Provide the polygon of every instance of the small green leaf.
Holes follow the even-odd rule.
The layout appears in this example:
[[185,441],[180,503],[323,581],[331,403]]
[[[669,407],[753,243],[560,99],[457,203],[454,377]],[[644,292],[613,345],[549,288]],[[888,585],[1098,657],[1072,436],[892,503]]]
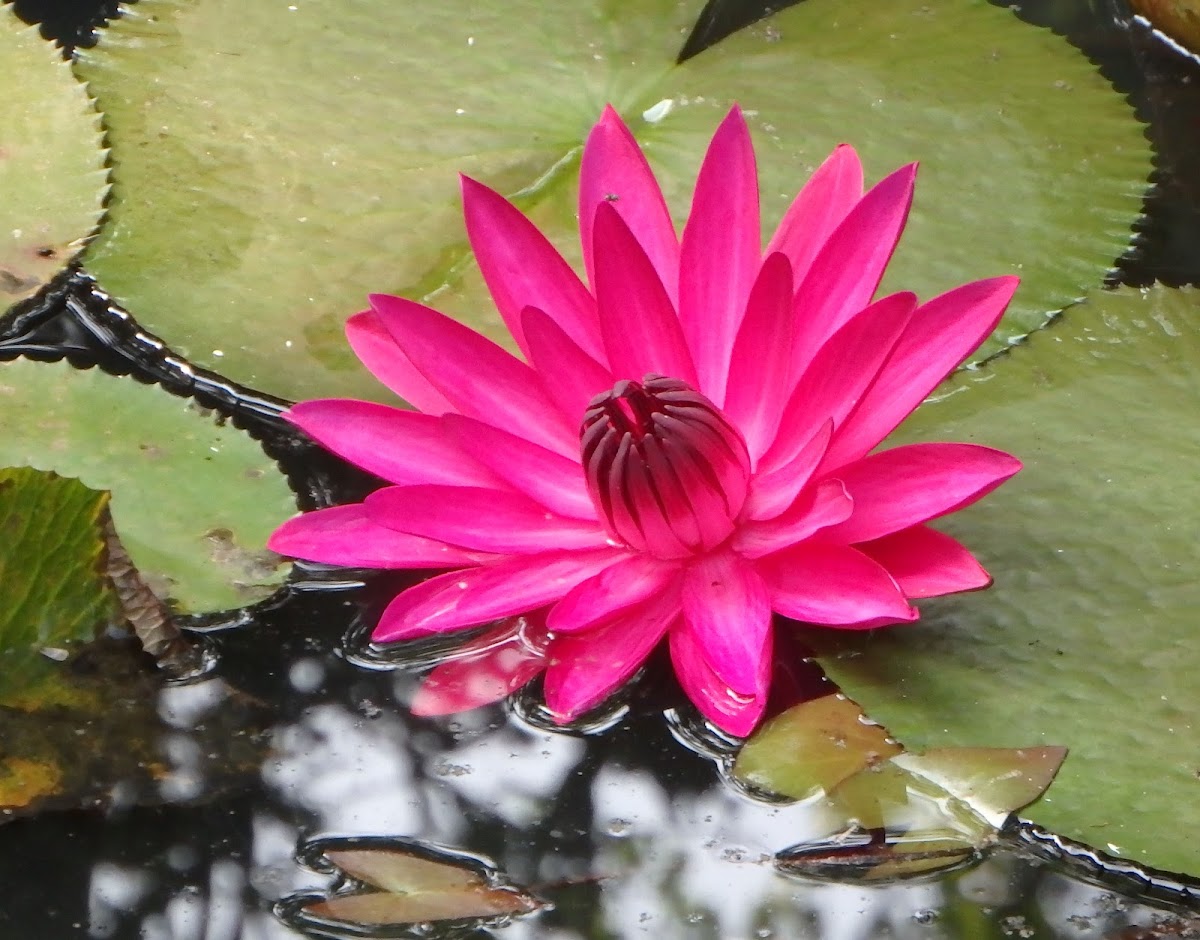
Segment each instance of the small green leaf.
[[85,90],[53,44],[41,38],[36,27],[23,25],[7,3],[0,5],[0,313],[36,292],[78,254],[100,221],[109,180],[100,118]]
[[0,364],[0,466],[30,466],[78,478],[91,489],[111,491],[114,522],[135,564],[161,596],[169,597],[185,612],[208,611],[241,606],[269,595],[281,583],[287,567],[261,548],[272,529],[295,511],[294,497],[273,461],[265,456],[257,443],[231,425],[218,424],[192,400],[175,397],[159,389],[95,370],[75,370],[65,363],[49,364],[20,360]]
[[459,171],[512,195],[578,268],[575,208],[579,150],[606,101],[619,108],[643,143],[679,220],[687,213],[695,171],[719,119],[736,99],[746,111],[758,149],[765,226],[773,226],[811,172],[841,140],[859,147],[872,181],[914,159],[923,162],[914,214],[885,289],[911,289],[927,297],[976,278],[1019,272],[1025,282],[989,353],[1099,283],[1128,242],[1151,168],[1148,144],[1126,101],[1065,41],[981,0],[806,0],[676,66],[675,56],[701,2],[576,0],[451,0],[417,4],[370,0],[297,4],[285,11],[240,0],[140,0],[103,31],[97,48],[79,54],[78,69],[99,99],[112,134],[115,184],[110,223],[87,253],[87,268],[144,325],[191,359],[240,382],[288,397],[387,396],[360,368],[343,339],[343,323],[376,291],[422,298],[498,338],[504,333],[466,244],[459,203]]

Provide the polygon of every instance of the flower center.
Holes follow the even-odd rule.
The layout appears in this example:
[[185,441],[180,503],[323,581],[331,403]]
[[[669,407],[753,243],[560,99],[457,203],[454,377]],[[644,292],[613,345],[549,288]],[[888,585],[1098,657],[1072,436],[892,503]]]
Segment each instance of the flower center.
[[610,532],[625,544],[663,558],[677,558],[713,549],[731,535],[747,494],[750,462],[741,435],[710,400],[680,380],[647,374],[641,383],[625,379],[590,401],[581,426],[581,456],[588,487],[600,515]]

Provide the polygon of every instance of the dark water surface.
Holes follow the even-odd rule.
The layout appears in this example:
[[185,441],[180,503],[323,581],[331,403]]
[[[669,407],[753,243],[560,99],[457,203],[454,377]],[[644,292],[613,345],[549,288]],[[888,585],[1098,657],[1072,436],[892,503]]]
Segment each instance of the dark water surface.
[[[352,664],[340,649],[364,598],[360,589],[338,591],[301,590],[251,624],[211,634],[221,665],[203,681],[164,688],[158,700],[163,768],[154,784],[105,793],[98,808],[54,811],[0,826],[0,940],[95,938],[164,940],[280,940],[300,936],[271,913],[281,896],[329,881],[294,861],[301,841],[327,835],[391,835],[424,840],[490,856],[508,876],[554,904],[554,909],[492,932],[510,938],[706,937],[719,938],[1051,938],[1123,940],[1200,937],[1200,926],[1188,915],[1196,897],[1065,854],[1017,831],[978,864],[940,877],[878,887],[861,882],[819,883],[779,874],[770,855],[812,830],[809,808],[756,803],[723,783],[718,764],[702,753],[704,738],[658,667],[606,716],[606,733],[563,733],[542,728],[531,700],[441,720],[412,719],[407,712],[416,677]],[[1118,8],[1105,0],[1043,0],[1022,4],[1021,16],[1064,32],[1094,58],[1143,115],[1159,152],[1160,185],[1150,196],[1139,249],[1115,263],[1114,281],[1200,283],[1200,69],[1139,27],[1125,28]],[[147,352],[141,360],[103,347],[87,326],[86,283],[77,279],[31,308],[3,347],[156,374],[178,389],[181,378]],[[369,482],[277,434],[270,400],[255,401],[202,375],[198,388],[265,437],[309,503],[358,495]],[[254,705],[246,735],[258,750],[255,764],[231,775],[196,732],[235,696]],[[110,4],[24,1],[17,9],[69,43],[80,41]],[[688,48],[694,51],[762,11],[763,3],[713,3]]]

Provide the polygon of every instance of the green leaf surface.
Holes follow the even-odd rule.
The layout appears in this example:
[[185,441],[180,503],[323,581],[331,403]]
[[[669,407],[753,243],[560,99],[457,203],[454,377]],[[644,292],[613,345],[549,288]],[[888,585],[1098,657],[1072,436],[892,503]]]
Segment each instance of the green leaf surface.
[[272,529],[295,511],[294,498],[275,464],[252,439],[232,426],[218,424],[193,401],[98,370],[79,371],[63,363],[49,364],[18,360],[0,364],[0,466],[28,466],[78,478],[91,489],[111,491],[114,522],[134,563],[161,596],[170,598],[185,612],[220,610],[243,605],[267,596],[280,584],[287,569],[261,548]]
[[103,538],[99,520],[108,504],[108,493],[92,490],[77,481],[27,468],[0,469],[0,697],[20,693],[58,671],[71,646],[89,641],[116,616],[115,597],[102,573]]
[[[911,747],[1019,747],[1041,742],[1068,746],[1070,754],[1047,794],[1027,811],[1028,818],[1062,835],[1155,868],[1200,876],[1200,847],[1180,835],[1200,828],[1200,758],[1197,754],[1200,654],[1195,613],[1200,604],[1196,546],[1200,541],[1200,480],[1195,466],[1200,447],[1200,290],[1159,288],[1096,294],[984,373],[960,376],[907,423],[899,440],[964,440],[1007,449],[1026,461],[1024,472],[979,504],[946,520],[942,527],[974,549],[996,580],[989,592],[927,601],[919,624],[854,635],[825,630],[806,632],[834,680]],[[954,394],[970,383],[983,381],[970,395]]]
[[0,313],[33,294],[77,255],[101,219],[108,181],[100,119],[85,90],[53,44],[41,38],[36,27],[23,24],[7,4],[0,5]]
[[341,335],[344,321],[376,290],[425,299],[497,337],[501,327],[467,250],[460,217],[457,174],[464,171],[513,196],[578,264],[574,209],[579,148],[606,101],[626,115],[664,181],[674,212],[682,219],[695,172],[709,137],[733,100],[745,107],[759,149],[765,224],[772,226],[809,174],[840,140],[859,146],[872,180],[915,158],[924,162],[911,228],[886,285],[931,295],[968,280],[1018,271],[1025,281],[997,343],[1042,324],[1045,316],[1096,284],[1126,244],[1150,167],[1148,145],[1124,100],[1064,41],[980,0],[807,0],[677,66],[673,60],[701,4],[651,0],[626,3],[450,0],[417,5],[368,0],[280,7],[230,0],[141,0],[105,30],[98,48],[81,51],[78,68],[103,106],[114,146],[115,185],[111,223],[87,254],[87,267],[143,324],[192,360],[252,386],[290,397],[385,395],[354,360]]

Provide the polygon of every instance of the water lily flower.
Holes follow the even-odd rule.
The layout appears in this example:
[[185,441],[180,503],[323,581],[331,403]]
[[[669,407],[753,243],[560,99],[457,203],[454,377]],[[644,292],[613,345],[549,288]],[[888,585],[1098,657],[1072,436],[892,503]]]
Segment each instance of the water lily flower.
[[994,329],[1017,285],[1013,276],[972,282],[921,304],[911,292],[874,297],[910,210],[916,167],[904,166],[866,192],[856,151],[840,145],[809,179],[762,250],[755,157],[745,119],[735,107],[719,126],[702,163],[686,225],[678,236],[659,186],[633,135],[610,107],[589,134],[580,169],[579,217],[586,283],[517,208],[478,181],[462,179],[466,230],[483,276],[520,356],[419,302],[377,294],[346,326],[353,350],[374,375],[416,411],[351,400],[316,400],[293,405],[286,418],[335,453],[391,483],[360,502],[304,514],[280,526],[269,543],[276,552],[351,567],[451,569],[399,593],[382,614],[372,639],[386,643],[493,624],[432,674],[413,709],[428,714],[499,699],[543,672],[546,707],[561,721],[570,721],[605,700],[664,639],[681,686],[707,719],[734,735],[748,734],[764,714],[771,668],[774,614],[811,624],[860,630],[917,619],[911,599],[985,587],[990,577],[961,544],[926,523],[978,500],[1021,468],[1014,456],[972,443],[920,443],[871,452]]

